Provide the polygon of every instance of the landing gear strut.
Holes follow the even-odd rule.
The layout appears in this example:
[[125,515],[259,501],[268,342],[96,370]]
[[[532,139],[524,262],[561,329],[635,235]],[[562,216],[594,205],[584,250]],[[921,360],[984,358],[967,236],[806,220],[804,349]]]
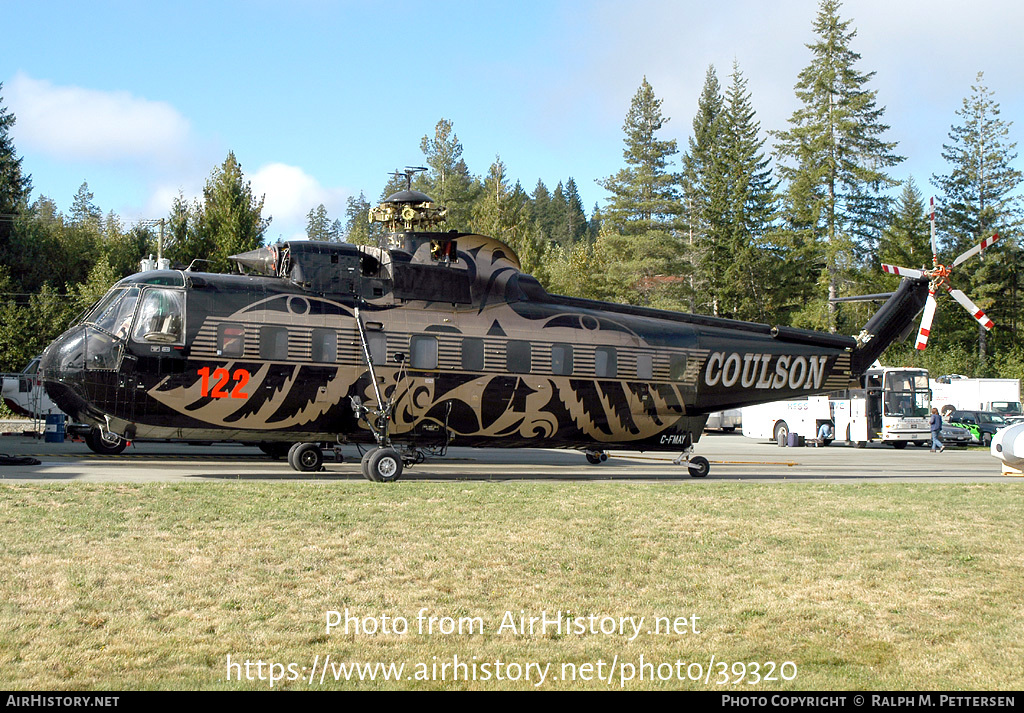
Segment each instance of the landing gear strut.
[[673,462],[677,465],[686,464],[691,477],[698,478],[702,478],[707,476],[710,470],[710,462],[702,456],[693,456],[694,449],[692,443],[688,442],[683,452]]

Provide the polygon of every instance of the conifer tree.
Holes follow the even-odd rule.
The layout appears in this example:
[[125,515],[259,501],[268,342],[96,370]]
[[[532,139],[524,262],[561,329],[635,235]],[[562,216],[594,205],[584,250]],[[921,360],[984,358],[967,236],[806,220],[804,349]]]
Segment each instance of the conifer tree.
[[345,241],[357,245],[378,245],[378,237],[374,224],[369,223],[369,212],[372,206],[361,191],[358,197],[351,196],[347,199],[346,216],[346,221],[343,231]]
[[612,194],[602,215],[610,230],[625,235],[638,235],[650,230],[669,230],[677,226],[679,211],[679,177],[669,169],[673,158],[678,152],[676,141],[659,139],[656,135],[668,120],[661,112],[662,100],[656,98],[652,87],[645,77],[633,98],[623,129],[625,133],[623,157],[627,165],[614,175],[597,183]]
[[317,207],[310,210],[307,214],[307,225],[306,230],[307,238],[311,240],[322,241],[341,241],[340,221],[330,221],[326,207],[321,203]]
[[213,270],[224,271],[232,269],[227,256],[253,250],[261,245],[271,218],[262,218],[263,196],[258,200],[253,196],[250,183],[244,179],[241,167],[233,152],[229,153],[223,164],[214,170],[207,182],[203,192],[204,201],[199,221],[198,231],[204,241],[213,246],[209,256],[199,255],[192,256],[211,260]]
[[612,194],[602,214],[602,231],[597,237],[594,248],[602,258],[605,268],[606,296],[612,299],[643,305],[681,308],[686,305],[681,296],[686,269],[682,259],[682,245],[678,239],[679,193],[678,177],[670,168],[671,159],[678,151],[675,140],[658,139],[657,134],[668,120],[661,112],[662,101],[655,97],[653,89],[645,78],[633,98],[623,128],[625,135],[623,156],[627,165],[614,175],[598,183]]
[[741,319],[762,321],[777,319],[787,287],[778,246],[772,243],[770,237],[775,216],[776,186],[770,167],[770,160],[763,152],[764,139],[760,139],[760,124],[756,121],[747,82],[735,62],[730,85],[725,94],[722,116],[721,150],[722,172],[724,180],[724,218],[721,239],[726,247],[726,258],[723,272],[719,277],[723,282],[722,292],[727,316]]
[[449,229],[470,230],[473,205],[479,194],[479,187],[462,158],[463,148],[454,132],[452,122],[442,118],[435,127],[435,137],[424,136],[420,143],[429,171],[416,177],[414,187],[430,196],[436,203],[448,209],[447,225]]
[[[22,212],[27,205],[31,189],[31,177],[22,173],[22,159],[16,155],[14,144],[10,136],[10,131],[16,122],[16,117],[4,108],[2,94],[0,93],[0,244],[5,242],[12,228],[13,220],[11,216]],[[0,92],[4,86],[0,82]]]
[[[1023,174],[1012,165],[1017,158],[1016,143],[1009,140],[1009,129],[1012,124],[1001,119],[999,105],[984,83],[983,74],[979,72],[971,96],[964,99],[962,108],[956,112],[960,123],[952,127],[949,136],[952,142],[944,145],[942,155],[949,166],[949,173],[933,177],[933,183],[941,192],[936,219],[944,249],[953,257],[996,232],[1002,237],[995,246],[985,251],[984,259],[965,262],[957,273],[958,284],[999,326],[993,337],[1001,336],[1006,345],[1014,345],[1021,310],[1022,264],[1020,233],[1022,218],[1019,194]],[[989,333],[964,315],[956,314],[949,320],[963,336],[975,332],[980,369],[986,369]]]
[[689,141],[689,148],[683,159],[683,197],[686,222],[687,253],[690,264],[690,288],[695,300],[691,306],[691,311],[719,314],[721,303],[720,288],[726,285],[722,275],[729,257],[725,237],[726,201],[725,168],[722,161],[723,121],[723,99],[714,66],[709,66],[693,123],[693,135]]
[[[821,0],[813,28],[818,38],[809,46],[813,61],[801,72],[794,90],[802,106],[791,115],[789,130],[775,132],[779,176],[786,182],[785,211],[795,257],[803,265],[825,264],[817,282],[826,288],[828,298],[840,296],[863,252],[874,248],[879,231],[887,222],[889,199],[884,191],[896,183],[884,170],[903,160],[893,152],[896,145],[881,138],[889,127],[882,123],[884,108],[876,105],[876,91],[866,88],[875,73],[863,73],[855,67],[861,57],[850,47],[857,30],[849,29],[852,21],[839,19],[839,0]],[[824,295],[818,290],[796,296],[810,307],[803,321],[811,326],[837,331],[840,326],[833,302],[822,308]],[[826,317],[822,319],[810,316],[815,312]]]
[[881,274],[880,263],[917,268],[931,268],[932,259],[930,236],[929,209],[913,178],[909,177],[903,184],[903,188],[894,208],[891,222],[882,233],[876,258],[869,269],[876,275]]

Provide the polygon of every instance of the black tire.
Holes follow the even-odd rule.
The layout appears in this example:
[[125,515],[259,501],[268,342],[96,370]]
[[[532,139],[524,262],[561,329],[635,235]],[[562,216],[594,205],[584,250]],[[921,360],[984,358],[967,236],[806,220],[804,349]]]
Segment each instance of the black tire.
[[784,421],[781,421],[775,425],[774,433],[775,441],[778,445],[783,447],[787,445],[789,430],[788,424]]
[[110,433],[104,435],[98,427],[93,427],[86,433],[85,440],[87,446],[95,453],[102,455],[117,455],[124,451],[127,446],[127,440]]
[[701,456],[695,456],[689,460],[688,468],[690,476],[696,478],[702,478],[707,476],[710,470],[710,464],[708,460]]
[[288,456],[291,451],[293,444],[286,442],[260,442],[257,445],[260,450],[272,459],[276,460]]
[[316,472],[321,470],[323,462],[323,455],[322,451],[318,445],[314,443],[301,443],[290,450],[289,458],[289,462],[292,468],[300,472]]
[[588,462],[593,465],[598,465],[607,460],[607,455],[603,452],[593,452],[587,451],[585,455]]
[[895,449],[901,450],[907,447],[908,441],[893,441],[892,444]]
[[401,477],[403,469],[403,462],[399,453],[394,448],[379,448],[370,452],[365,462],[367,474],[373,482],[395,482]]
[[376,482],[368,468],[369,461],[372,455],[377,449],[375,446],[363,454],[361,460],[361,470],[364,478],[372,482]]

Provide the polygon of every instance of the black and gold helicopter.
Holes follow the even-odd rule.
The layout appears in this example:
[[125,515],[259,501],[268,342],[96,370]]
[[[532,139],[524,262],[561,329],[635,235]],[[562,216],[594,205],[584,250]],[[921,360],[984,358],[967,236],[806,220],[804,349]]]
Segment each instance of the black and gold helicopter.
[[121,280],[76,324],[51,344],[42,357],[41,374],[50,397],[72,418],[126,439],[226,440],[261,443],[267,453],[287,454],[292,467],[303,472],[321,469],[323,443],[370,444],[361,462],[364,475],[372,481],[397,481],[403,469],[451,446],[580,449],[593,464],[604,460],[608,449],[675,451],[695,478],[709,473],[709,460],[692,454],[710,412],[846,388],[863,373],[892,341],[909,333],[930,292],[927,277],[906,277],[857,338],[552,295],[521,269],[517,255],[504,243],[478,234],[439,231],[446,211],[424,194],[407,188],[387,198],[371,215],[389,228],[389,248],[293,240],[232,257],[244,274],[211,274],[180,270],[151,270]]

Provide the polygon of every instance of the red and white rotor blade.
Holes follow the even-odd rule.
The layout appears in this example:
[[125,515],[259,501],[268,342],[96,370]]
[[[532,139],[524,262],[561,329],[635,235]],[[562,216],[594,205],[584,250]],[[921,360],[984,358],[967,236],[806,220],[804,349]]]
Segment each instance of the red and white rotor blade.
[[923,271],[909,268],[901,267],[885,264],[880,265],[885,272],[892,274],[914,278],[926,277]]
[[986,330],[990,330],[994,324],[981,309],[976,306],[963,292],[957,289],[949,289],[949,294],[969,312]]
[[936,309],[936,301],[934,291],[930,291],[925,306],[923,316],[915,346],[919,350],[923,350],[926,348],[932,323]]
[[937,255],[937,247],[935,221],[935,215],[934,196],[930,200],[930,239],[933,256],[933,263],[937,265],[938,260]]
[[999,238],[999,234],[994,234],[994,235],[981,241],[979,244],[964,252],[954,260],[952,267],[956,267],[974,255],[979,254],[984,250],[996,242]]

